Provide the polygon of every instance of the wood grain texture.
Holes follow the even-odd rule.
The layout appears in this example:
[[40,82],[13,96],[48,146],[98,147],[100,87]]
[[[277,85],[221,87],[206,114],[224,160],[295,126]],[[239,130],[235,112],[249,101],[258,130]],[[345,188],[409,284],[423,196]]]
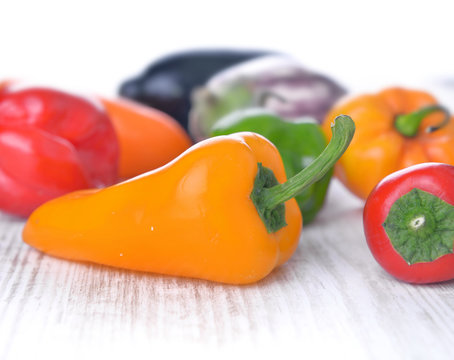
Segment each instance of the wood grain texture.
[[362,203],[347,193],[338,182],[333,182],[327,203],[314,224],[304,229],[299,248],[290,261],[259,283],[246,286],[230,286],[202,281],[131,272],[94,265],[70,262],[50,257],[36,251],[20,241],[23,221],[4,215],[0,215],[0,358],[4,359],[149,358],[154,357],[159,359],[196,355],[200,358],[224,358],[252,356],[303,358],[396,359],[451,359],[454,340],[454,282],[421,286],[404,284],[388,276],[375,262],[366,245],[362,229]]

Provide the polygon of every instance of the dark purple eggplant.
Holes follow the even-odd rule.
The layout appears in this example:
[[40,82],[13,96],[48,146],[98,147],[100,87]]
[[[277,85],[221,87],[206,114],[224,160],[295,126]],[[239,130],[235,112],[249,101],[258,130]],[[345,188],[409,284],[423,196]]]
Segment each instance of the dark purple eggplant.
[[212,126],[225,115],[235,110],[242,109],[260,107],[270,110],[286,120],[290,121],[306,117],[311,117],[321,122],[329,110],[338,99],[346,93],[345,89],[336,82],[328,77],[305,68],[297,61],[290,57],[279,55],[258,58],[241,63],[214,75],[204,86],[194,90],[189,123],[189,131],[191,136],[198,141],[210,136]]
[[188,121],[188,114],[190,107],[190,94],[194,88],[205,84],[210,77],[218,72],[236,64],[255,58],[271,54],[271,51],[245,50],[206,49],[208,50],[194,50],[176,53],[164,57],[152,63],[138,76],[124,82],[120,87],[119,91],[120,95],[160,110],[172,116],[187,129]]

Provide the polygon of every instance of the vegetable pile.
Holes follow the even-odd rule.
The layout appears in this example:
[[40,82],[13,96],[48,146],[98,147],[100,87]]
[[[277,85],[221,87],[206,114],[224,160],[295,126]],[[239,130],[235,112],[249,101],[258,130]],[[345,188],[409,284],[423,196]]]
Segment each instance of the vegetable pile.
[[396,87],[384,89],[378,93],[344,97],[346,90],[334,80],[306,68],[287,55],[269,51],[197,50],[168,55],[152,63],[138,76],[123,82],[119,88],[119,98],[87,97],[48,87],[28,87],[12,81],[0,81],[0,210],[27,218],[22,239],[35,248],[54,256],[135,270],[203,279],[232,284],[244,284],[259,281],[291,257],[298,245],[302,227],[316,223],[318,213],[322,208],[333,174],[354,194],[365,201],[363,217],[365,238],[377,262],[395,278],[412,283],[429,283],[454,279],[454,194],[451,190],[454,179],[454,123],[448,110],[427,92]]
[[302,225],[302,217],[293,196],[327,172],[347,147],[354,133],[354,123],[349,117],[341,116],[335,122],[333,139],[324,152],[309,166],[287,181],[283,165],[277,150],[267,139],[249,132],[212,138],[198,144],[165,166],[124,183],[101,190],[88,190],[72,193],[44,204],[31,215],[23,231],[23,240],[36,248],[59,257],[93,262],[130,269],[198,278],[233,284],[251,283],[263,278],[275,267],[287,261],[296,249]]

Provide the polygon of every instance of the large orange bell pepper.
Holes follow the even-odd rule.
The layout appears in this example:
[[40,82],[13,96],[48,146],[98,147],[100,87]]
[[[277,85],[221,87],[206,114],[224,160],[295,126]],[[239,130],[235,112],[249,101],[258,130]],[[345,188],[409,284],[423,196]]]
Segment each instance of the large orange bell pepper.
[[449,120],[449,115],[445,109],[438,104],[435,98],[426,92],[399,88],[388,88],[376,94],[367,94],[350,98],[335,106],[329,113],[323,124],[324,133],[330,138],[329,126],[333,119],[340,114],[346,114],[354,118],[357,129],[355,137],[348,149],[335,166],[335,174],[351,191],[359,197],[365,199],[377,183],[386,176],[396,171],[418,163],[429,162],[440,162],[454,165],[454,122]]
[[120,147],[119,170],[119,174],[120,178],[125,179],[135,176],[162,166],[176,157],[192,145],[190,137],[179,123],[168,115],[158,110],[141,105],[125,99],[116,99],[114,100],[103,98],[101,100],[106,109],[116,131]]
[[305,187],[320,179],[333,165],[348,145],[354,133],[354,122],[348,117],[341,117],[335,122],[333,139],[324,151],[314,162],[287,181],[282,161],[276,147],[263,137],[253,133],[240,133],[212,138],[199,143],[165,166],[135,178],[108,188],[75,192],[44,204],[31,215],[23,230],[23,240],[32,246],[54,256],[70,259],[94,262],[129,269],[205,279],[234,284],[251,283],[263,278],[277,266],[287,261],[296,249],[302,226],[302,218],[294,196]]

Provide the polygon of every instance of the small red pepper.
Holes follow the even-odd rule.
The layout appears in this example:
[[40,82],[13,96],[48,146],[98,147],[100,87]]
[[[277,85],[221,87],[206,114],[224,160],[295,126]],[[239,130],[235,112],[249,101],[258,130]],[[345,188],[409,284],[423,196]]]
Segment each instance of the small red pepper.
[[14,89],[13,85],[5,84],[0,91],[0,209],[20,216],[27,216],[38,206],[48,200],[78,189],[107,186],[117,181],[117,173],[119,153],[117,137],[109,118],[101,106],[90,100],[53,89],[34,87]]
[[438,282],[454,279],[454,167],[448,164],[436,163],[423,163],[396,172],[384,178],[373,190],[366,201],[363,217],[364,229],[368,245],[376,260],[388,273],[401,280],[412,283],[429,283]]

